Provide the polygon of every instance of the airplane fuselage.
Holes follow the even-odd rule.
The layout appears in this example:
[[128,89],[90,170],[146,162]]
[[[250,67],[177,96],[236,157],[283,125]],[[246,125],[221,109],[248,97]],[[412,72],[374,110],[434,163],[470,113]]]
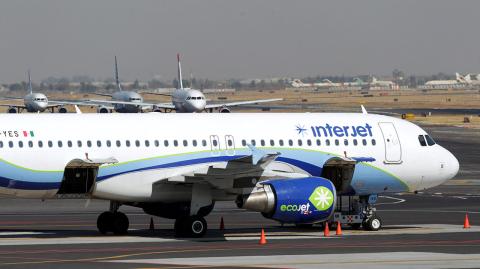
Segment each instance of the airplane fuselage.
[[[130,102],[135,103],[143,103],[143,97],[139,94],[137,92],[129,91],[119,91],[112,94],[112,101]],[[142,108],[141,105],[129,104],[114,104],[114,109],[116,112],[123,113],[136,113],[141,112]]]
[[42,112],[46,110],[48,106],[48,99],[45,94],[39,93],[29,93],[31,94],[27,94],[24,98],[24,105],[27,111],[30,112]]
[[[66,165],[77,159],[88,160],[114,158],[119,162],[100,166],[95,186],[91,193],[92,197],[125,202],[170,202],[186,200],[191,193],[181,188],[162,187],[152,184],[163,178],[174,178],[195,166],[207,163],[226,161],[251,154],[249,144],[261,150],[279,152],[280,156],[267,168],[271,170],[320,176],[326,160],[336,156],[341,156],[359,160],[356,165],[349,192],[358,195],[416,191],[436,186],[455,176],[459,168],[457,159],[449,152],[437,144],[425,142],[425,131],[410,122],[382,115],[332,113],[284,114],[169,114],[146,113],[142,114],[92,114],[0,115],[2,126],[0,133],[0,193],[9,195],[36,198],[54,198],[61,184]],[[212,194],[214,200],[232,200],[232,194],[244,192],[237,181],[219,178],[218,184],[225,188]]]
[[201,112],[205,110],[206,102],[205,96],[201,91],[193,89],[188,89],[177,89],[173,92],[172,97],[172,102],[175,107],[176,113],[188,113]]

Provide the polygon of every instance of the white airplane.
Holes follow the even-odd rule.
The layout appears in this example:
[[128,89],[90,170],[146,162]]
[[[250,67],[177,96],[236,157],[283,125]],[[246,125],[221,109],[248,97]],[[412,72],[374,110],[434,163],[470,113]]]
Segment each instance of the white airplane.
[[[111,201],[109,210],[98,216],[97,225],[100,233],[126,234],[129,224],[127,216],[118,210],[122,204],[142,208],[145,213],[175,220],[174,230],[178,236],[201,237],[208,230],[204,217],[211,212],[216,201],[235,201],[240,208],[261,213],[266,217],[282,223],[309,224],[332,220],[340,214],[357,215],[363,223],[354,223],[354,228],[361,225],[370,230],[378,230],[382,223],[374,209],[377,195],[387,193],[412,192],[437,186],[454,177],[459,169],[459,162],[449,151],[439,145],[421,128],[407,121],[386,116],[369,114],[365,113],[343,113],[225,114],[209,113],[193,115],[171,113],[160,117],[154,113],[133,114],[44,114],[0,115],[1,128],[0,193],[4,195],[41,199],[81,197]],[[339,212],[336,203],[340,200],[351,201],[350,208],[355,209],[353,213]]]
[[[24,109],[28,112],[44,112],[45,110],[49,110],[53,113],[56,107],[59,113],[68,113],[67,109],[61,104],[57,104],[49,105],[48,99],[46,95],[42,93],[34,93],[33,91],[31,79],[30,70],[28,72],[28,94],[23,97],[24,105],[10,104],[0,104],[0,106],[7,106],[7,113],[21,113]],[[8,97],[1,100],[18,100],[23,98]],[[51,103],[55,103],[55,101],[51,101]]]
[[369,84],[369,86],[374,87],[384,87],[393,88],[395,85],[396,84],[392,81],[379,80],[375,77],[372,77],[372,81]]
[[460,73],[455,73],[457,79],[453,80],[434,80],[428,81],[425,83],[425,87],[430,88],[440,88],[451,87],[453,88],[464,87],[468,82],[465,77],[459,74]]
[[282,101],[282,98],[265,99],[261,99],[246,101],[240,101],[227,103],[207,104],[205,95],[200,90],[189,88],[184,88],[183,83],[180,56],[181,55],[177,54],[178,88],[171,94],[165,94],[146,92],[145,94],[159,95],[164,96],[169,96],[173,99],[171,103],[159,103],[161,104],[144,103],[143,106],[150,106],[152,111],[159,112],[163,111],[168,112],[174,110],[178,113],[191,113],[207,111],[208,112],[213,112],[213,110],[217,110],[221,113],[230,113],[230,107],[236,106],[240,106],[263,103],[269,102]]
[[66,105],[89,106],[97,106],[97,113],[110,113],[114,111],[121,113],[137,113],[142,112],[146,107],[142,106],[143,102],[143,97],[136,92],[132,91],[124,91],[121,86],[118,73],[117,57],[115,55],[115,65],[114,70],[116,86],[117,86],[117,91],[112,94],[94,93],[96,95],[104,96],[112,98],[110,100],[96,100],[98,99],[75,101],[55,101],[55,103]]

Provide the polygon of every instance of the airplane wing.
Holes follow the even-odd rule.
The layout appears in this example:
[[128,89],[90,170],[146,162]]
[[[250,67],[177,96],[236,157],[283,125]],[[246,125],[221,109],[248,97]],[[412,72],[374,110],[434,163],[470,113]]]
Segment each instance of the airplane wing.
[[239,106],[246,105],[263,103],[270,102],[281,101],[284,99],[280,98],[276,98],[272,99],[263,99],[247,101],[242,101],[226,103],[214,104],[207,104],[205,108],[206,109],[211,109],[225,107]]
[[11,104],[0,104],[0,106],[7,107],[12,107],[24,109],[27,108],[23,105]]
[[237,156],[225,161],[213,162],[199,164],[186,167],[182,169],[176,169],[165,173],[162,178],[152,184],[166,184],[170,183],[177,184],[207,183],[218,189],[222,189],[237,188],[241,185],[249,186],[253,187],[256,183],[251,182],[254,177],[256,179],[278,177],[286,177],[295,178],[309,176],[305,174],[288,171],[280,171],[277,166],[273,169],[269,169],[269,165],[281,154],[277,152],[266,152],[250,146],[252,153],[244,156]]

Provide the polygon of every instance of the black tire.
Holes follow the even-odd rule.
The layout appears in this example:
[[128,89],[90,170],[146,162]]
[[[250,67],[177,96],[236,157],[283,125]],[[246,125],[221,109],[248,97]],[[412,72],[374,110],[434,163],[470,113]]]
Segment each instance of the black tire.
[[174,228],[175,230],[175,237],[188,237],[199,238],[204,236],[207,230],[207,223],[203,217],[199,216],[190,216],[192,217],[178,218],[175,222]]
[[112,231],[115,235],[123,235],[127,234],[129,225],[129,221],[127,216],[124,213],[120,212],[116,212],[113,216],[112,227],[111,225]]
[[112,212],[106,211],[99,215],[99,216],[97,219],[97,226],[98,230],[101,234],[105,234],[112,230],[112,225],[113,217],[114,217]]
[[382,224],[382,222],[380,218],[374,215],[367,220],[365,222],[364,226],[366,230],[373,231],[377,231],[381,228]]

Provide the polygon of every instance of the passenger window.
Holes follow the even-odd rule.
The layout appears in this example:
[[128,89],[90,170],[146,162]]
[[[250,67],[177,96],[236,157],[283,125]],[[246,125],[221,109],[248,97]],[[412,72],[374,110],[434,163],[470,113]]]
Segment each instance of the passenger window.
[[347,139],[344,139],[344,145],[347,146],[349,145],[347,144],[349,144]]
[[148,147],[150,146],[150,142],[147,140],[145,140],[145,146]]
[[367,144],[367,143],[366,139],[364,139],[363,138],[362,143],[365,147]]
[[207,144],[206,140],[202,140],[202,146],[205,147],[207,146]]
[[67,142],[67,146],[71,148],[73,145],[72,141],[68,140]]
[[101,141],[99,140],[97,140],[97,147],[101,147],[102,145],[101,146]]
[[53,142],[52,141],[48,141],[48,147],[53,147]]
[[10,148],[13,148],[14,145],[12,141],[9,141],[8,143]]
[[242,146],[246,146],[246,140],[244,138],[242,141]]
[[192,144],[195,148],[197,145],[197,140],[192,140]]
[[140,142],[141,141],[137,140],[135,142],[136,147],[140,147]]
[[213,146],[216,147],[218,146],[218,141],[215,139],[213,139],[212,142]]
[[435,145],[436,143],[429,135],[425,135],[426,140],[429,147],[430,146]]
[[357,139],[353,139],[353,143],[356,147],[358,144],[358,143]]
[[251,141],[251,145],[254,146],[256,146],[256,141],[252,139]]
[[307,145],[310,146],[312,145],[312,143],[310,139],[307,139]]
[[426,146],[426,144],[427,146],[426,141],[423,135],[419,135],[418,138],[419,142],[421,146]]
[[188,146],[188,141],[187,140],[183,140],[183,146],[186,147]]
[[302,146],[302,140],[300,139],[298,139],[298,146]]
[[228,139],[227,143],[229,147],[232,147],[233,145],[233,143],[231,139]]
[[289,139],[291,140],[288,140],[288,142],[289,146],[293,146],[293,140]]
[[274,146],[275,144],[274,140],[272,138],[270,141],[270,146]]
[[320,146],[321,145],[321,141],[322,140],[318,139],[316,141],[317,146]]
[[108,140],[106,142],[107,147],[111,147],[111,142],[112,141]]
[[265,146],[265,142],[262,138],[260,142],[261,144],[261,146]]
[[178,145],[178,141],[176,140],[175,139],[173,143],[176,148]]
[[[28,141],[28,145],[31,149],[33,146],[33,142],[32,141]],[[0,142],[0,147],[3,147],[3,142]]]
[[338,146],[339,144],[339,140],[337,139],[335,139],[335,145]]
[[131,145],[129,140],[126,140],[125,144],[127,147],[131,147],[129,146]]
[[62,141],[59,140],[58,142],[58,146],[60,149],[63,145]]
[[[3,148],[3,141],[0,141],[0,148]],[[28,141],[31,142],[33,141]],[[32,142],[32,144],[33,144],[33,143]]]
[[374,147],[376,144],[376,140],[374,139],[372,139],[371,142]]
[[87,140],[87,147],[91,147],[92,146],[92,142],[89,140]]
[[158,140],[156,140],[154,141],[155,147],[159,147],[159,143],[160,144]]
[[281,140],[280,138],[279,143],[280,146],[284,146],[284,142],[282,138]]
[[43,142],[42,141],[38,141],[38,145],[40,149],[41,148],[43,147]]
[[23,143],[24,142],[20,141],[19,140],[18,145],[20,148],[23,148]]
[[78,140],[77,143],[78,147],[82,147],[82,141]]
[[121,147],[121,141],[117,140],[116,143],[116,145],[117,147]]
[[326,142],[326,146],[330,146],[330,140],[328,139],[326,139],[325,144]]

